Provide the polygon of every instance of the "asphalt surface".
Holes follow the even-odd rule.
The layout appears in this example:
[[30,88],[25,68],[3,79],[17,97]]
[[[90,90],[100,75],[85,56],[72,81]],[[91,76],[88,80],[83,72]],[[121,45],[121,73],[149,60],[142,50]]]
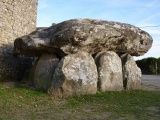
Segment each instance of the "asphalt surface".
[[160,87],[160,75],[142,75],[142,84],[145,85],[149,85],[156,86]]

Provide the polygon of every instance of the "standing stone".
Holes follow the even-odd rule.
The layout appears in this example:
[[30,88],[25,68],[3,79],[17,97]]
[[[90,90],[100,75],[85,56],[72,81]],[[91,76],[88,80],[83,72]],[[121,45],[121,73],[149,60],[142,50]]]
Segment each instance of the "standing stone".
[[124,87],[126,90],[139,89],[141,88],[141,71],[139,67],[138,69],[138,67],[132,56],[128,54],[125,54],[121,56],[123,68],[123,76],[124,82],[123,80],[124,86]]
[[36,20],[37,8],[37,4],[38,0],[0,0],[0,81],[3,80],[3,81],[8,80],[20,80],[24,71],[30,68],[32,64],[32,59],[20,56],[18,57],[13,57],[13,50],[14,40],[18,37],[28,34],[35,30],[36,30]]
[[55,56],[57,55],[51,54],[43,54],[40,58],[38,62],[37,63],[35,70],[34,77],[34,87],[35,85],[36,89],[39,89],[47,91],[48,89],[49,88],[50,88],[53,75],[55,69],[59,61],[59,59]]
[[98,73],[98,78],[99,76],[98,81],[99,79],[98,84],[98,86],[101,92],[102,90],[102,92],[109,91],[118,91],[123,90],[123,83],[122,66],[121,59],[119,57],[116,53],[111,51],[106,51],[108,52],[101,52],[96,55],[95,60],[97,65]]
[[94,60],[90,54],[82,51],[75,54],[70,54],[65,57],[59,62],[58,66],[55,71],[53,77],[52,86],[48,93],[52,94],[54,96],[59,96],[59,97],[76,95],[83,94],[95,94],[97,91],[97,78],[98,80],[97,69]]

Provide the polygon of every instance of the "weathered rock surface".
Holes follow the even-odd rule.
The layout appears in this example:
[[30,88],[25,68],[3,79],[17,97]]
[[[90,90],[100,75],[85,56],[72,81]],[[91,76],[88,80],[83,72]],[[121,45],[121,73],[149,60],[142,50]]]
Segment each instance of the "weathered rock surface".
[[[85,94],[95,94],[97,91],[97,89],[103,92],[108,91],[119,91],[125,89],[129,90],[134,89],[139,89],[141,84],[141,71],[137,66],[132,56],[137,56],[142,55],[147,52],[150,48],[152,44],[152,39],[150,35],[144,31],[134,26],[128,24],[122,23],[105,21],[101,20],[85,19],[74,19],[55,24],[48,28],[40,28],[28,35],[26,35],[16,39],[14,43],[14,53],[18,55],[35,56],[41,57],[35,64],[31,71],[23,77],[35,82],[34,83],[35,88],[40,89],[47,91],[51,95],[60,97],[76,95]],[[29,74],[29,77],[26,76]],[[95,59],[94,61],[93,56]]]
[[37,89],[45,90],[46,91],[50,88],[51,84],[54,71],[57,66],[57,65],[59,61],[59,59],[55,56],[57,55],[51,54],[43,54],[38,61],[35,69],[34,76],[34,85],[36,88]]
[[18,81],[21,79],[22,75],[27,69],[31,68],[32,62],[33,62],[32,59],[27,58],[23,56],[15,57],[13,57],[13,50],[14,40],[18,37],[22,37],[20,36],[26,35],[36,30],[36,20],[37,8],[37,4],[38,0],[0,0],[0,81],[12,80],[13,81]]
[[[146,32],[134,26],[128,24],[122,23],[105,21],[101,20],[85,19],[75,19],[71,20],[68,20],[50,27],[50,28],[45,29],[41,29],[29,35],[18,38],[15,40],[15,44],[14,49],[16,54],[33,55],[37,55],[37,50],[39,55],[46,51],[49,52],[54,53],[58,51],[57,53],[61,52],[61,54],[68,54],[75,53],[82,50],[92,54],[94,54],[104,50],[108,51],[108,50],[123,54],[124,53],[128,53],[132,55],[133,56],[137,56],[142,55],[147,52],[150,48],[152,44],[152,39],[150,35]],[[33,52],[28,52],[31,51]]]
[[55,53],[55,49],[54,51],[53,47],[50,47],[50,43],[51,33],[53,32],[53,28],[52,27],[54,26],[49,27],[51,28],[38,28],[37,31],[35,31],[28,35],[26,35],[16,39],[14,43],[14,54],[22,54],[30,56],[39,56],[46,53],[52,51],[50,52]]
[[122,65],[121,60],[119,56],[114,52],[110,51],[106,51],[108,52],[101,52],[96,55],[95,59],[98,71],[98,86],[101,92],[102,90],[102,92],[109,91],[118,91],[123,90],[123,82]]
[[140,68],[138,68],[138,67],[132,56],[128,54],[125,54],[121,56],[123,67],[123,79],[124,87],[126,90],[139,89],[141,88],[141,76],[142,74]]
[[90,54],[82,51],[75,54],[72,54],[68,55],[62,59],[59,63],[57,68],[56,68],[54,73],[53,75],[53,79],[51,88],[49,89],[49,93],[55,96],[60,96],[58,97],[67,96],[83,94],[95,94],[97,91],[97,82],[98,78],[97,73],[97,69],[94,60]]

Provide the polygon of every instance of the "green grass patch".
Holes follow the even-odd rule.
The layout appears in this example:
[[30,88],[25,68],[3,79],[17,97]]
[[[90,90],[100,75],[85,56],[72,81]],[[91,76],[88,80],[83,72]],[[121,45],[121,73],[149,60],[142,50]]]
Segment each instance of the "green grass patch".
[[68,119],[72,120],[78,119],[82,120],[89,119],[105,120],[106,119],[122,119],[136,120],[134,119],[143,120],[151,120],[149,119],[160,120],[160,92],[146,91],[138,90],[140,91],[131,91],[113,92],[109,92],[103,93],[99,92],[95,95],[84,95],[71,97],[60,99],[49,96],[41,91],[27,90],[29,89],[18,87],[20,88],[6,88],[0,85],[0,119],[5,120],[29,120],[27,119],[33,120],[46,119],[44,120],[50,119],[54,119],[59,120]]

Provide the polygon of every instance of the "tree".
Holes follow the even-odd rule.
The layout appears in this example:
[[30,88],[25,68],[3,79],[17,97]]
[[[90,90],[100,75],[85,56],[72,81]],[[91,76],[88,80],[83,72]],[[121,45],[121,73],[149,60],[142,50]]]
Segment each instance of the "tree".
[[157,74],[160,74],[160,56],[157,60]]
[[148,57],[150,58],[145,58],[141,60],[137,60],[136,62],[139,68],[141,69],[143,75],[144,74],[160,74],[160,58],[157,59],[152,57]]

